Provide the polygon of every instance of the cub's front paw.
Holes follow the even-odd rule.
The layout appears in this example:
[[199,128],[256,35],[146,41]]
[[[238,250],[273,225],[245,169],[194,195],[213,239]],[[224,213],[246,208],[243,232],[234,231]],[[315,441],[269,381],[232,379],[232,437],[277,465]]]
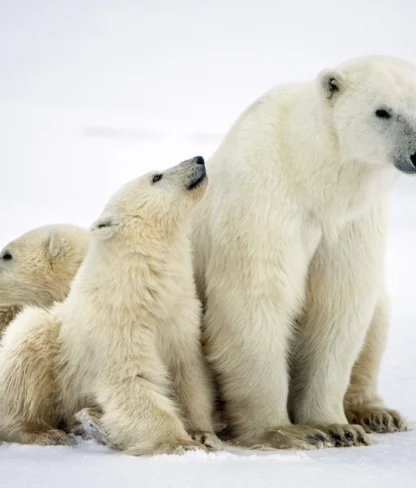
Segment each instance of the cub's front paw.
[[200,431],[195,431],[190,434],[193,440],[205,446],[211,450],[222,450],[222,443],[220,439],[212,432]]
[[77,412],[74,416],[74,427],[72,431],[73,435],[79,435],[85,439],[95,439],[98,443],[102,444],[106,444],[105,437],[103,430],[100,423],[102,412],[99,410],[91,408],[85,408]]
[[392,410],[386,408],[368,405],[361,405],[363,406],[347,408],[345,412],[348,420],[351,424],[357,424],[363,427],[367,433],[384,433],[403,432],[409,430],[406,420],[401,416],[399,412]]
[[207,451],[206,447],[197,441],[184,439],[182,440],[177,440],[170,442],[166,442],[153,446],[146,444],[136,446],[126,449],[125,453],[129,455],[138,456],[149,457],[157,455],[181,455],[189,451],[195,451],[200,450]]

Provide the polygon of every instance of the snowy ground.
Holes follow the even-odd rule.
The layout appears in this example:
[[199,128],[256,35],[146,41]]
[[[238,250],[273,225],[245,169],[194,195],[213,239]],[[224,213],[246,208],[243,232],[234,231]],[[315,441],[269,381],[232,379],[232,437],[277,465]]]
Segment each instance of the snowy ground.
[[[97,217],[110,194],[124,182],[151,168],[164,168],[196,154],[208,157],[239,112],[262,92],[279,81],[310,79],[319,69],[356,55],[378,53],[397,55],[416,62],[414,47],[414,24],[416,6],[412,0],[379,0],[375,6],[354,0],[337,5],[332,1],[218,1],[205,2],[148,0],[132,1],[0,0],[0,202],[2,210],[0,245],[35,226],[51,222],[71,222],[87,226]],[[5,488],[92,487],[232,487],[372,487],[416,487],[416,430],[408,433],[378,436],[376,445],[364,448],[330,449],[309,453],[256,453],[235,451],[214,454],[190,453],[181,458],[136,459],[112,452],[91,442],[72,448],[49,448],[0,445],[0,486]],[[414,293],[416,229],[416,179],[402,178],[394,193],[387,267],[388,286],[393,304],[392,326],[379,385],[386,401],[416,423],[416,317]]]

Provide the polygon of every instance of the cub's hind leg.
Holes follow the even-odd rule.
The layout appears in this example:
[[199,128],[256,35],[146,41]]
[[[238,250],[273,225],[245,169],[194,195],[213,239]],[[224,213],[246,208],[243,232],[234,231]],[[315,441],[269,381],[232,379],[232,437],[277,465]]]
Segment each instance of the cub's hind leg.
[[3,337],[0,352],[0,439],[10,442],[49,444],[66,444],[70,442],[68,436],[62,431],[58,429],[59,421],[62,416],[62,408],[60,400],[60,383],[58,377],[58,342],[59,324],[49,312],[35,307],[30,307],[17,317],[15,321],[8,327]]

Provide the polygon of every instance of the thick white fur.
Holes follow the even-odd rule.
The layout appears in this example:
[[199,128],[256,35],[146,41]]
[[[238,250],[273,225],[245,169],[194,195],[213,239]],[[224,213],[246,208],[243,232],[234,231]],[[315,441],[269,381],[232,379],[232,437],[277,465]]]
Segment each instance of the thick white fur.
[[74,281],[68,298],[49,312],[36,308],[28,308],[8,327],[0,353],[0,439],[13,442],[50,444],[70,442],[68,436],[62,429],[70,427],[75,413],[84,408],[98,408],[99,429],[108,444],[132,454],[144,455],[185,450],[216,442],[212,426],[212,392],[200,345],[200,303],[196,295],[188,230],[191,210],[204,193],[204,182],[192,190],[187,188],[189,182],[206,170],[194,160],[190,160],[164,173],[160,182],[152,183],[153,174],[147,175],[124,186],[110,201],[104,213],[92,228],[93,237],[89,252]]
[[[42,308],[51,306],[53,303],[63,301],[68,295],[70,284],[85,256],[90,242],[90,233],[86,230],[72,225],[58,224],[37,228],[23,235],[6,245],[0,253],[0,333],[25,305],[35,305]],[[5,260],[5,255],[11,255],[13,259]]]
[[[225,412],[236,440],[247,445],[263,445],[281,448],[313,448],[328,444],[341,445],[365,444],[370,442],[360,426],[348,426],[343,404],[353,366],[363,348],[367,336],[367,349],[373,349],[375,354],[362,352],[363,370],[371,366],[373,376],[377,373],[386,324],[375,312],[376,307],[384,308],[383,276],[389,193],[400,171],[416,172],[410,156],[416,153],[416,69],[403,61],[384,57],[367,57],[353,60],[332,70],[323,71],[314,82],[278,86],[259,99],[239,118],[207,165],[211,186],[193,216],[193,240],[197,286],[205,307],[204,342],[208,359],[216,375],[225,404]],[[348,397],[347,408],[354,403],[371,406],[376,396],[374,377],[370,384],[361,379]],[[389,120],[376,116],[375,110],[387,109],[392,116]],[[374,332],[367,332],[373,317]]]

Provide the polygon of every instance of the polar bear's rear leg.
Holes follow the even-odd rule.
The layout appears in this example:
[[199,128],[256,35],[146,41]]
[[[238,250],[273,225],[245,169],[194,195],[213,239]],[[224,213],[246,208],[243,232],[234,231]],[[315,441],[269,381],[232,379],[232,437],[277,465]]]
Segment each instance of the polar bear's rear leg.
[[385,347],[389,317],[389,306],[387,294],[383,293],[377,304],[366,338],[364,346],[357,361],[354,366],[349,387],[344,399],[344,407],[348,421],[352,424],[359,424],[369,433],[383,433],[404,431],[408,430],[407,422],[398,412],[387,408],[377,392],[377,382],[381,359]]
[[62,411],[60,383],[57,376],[58,364],[58,352],[59,348],[57,338],[59,331],[59,324],[49,312],[35,307],[30,307],[23,311],[7,329],[2,339],[0,359],[0,432],[0,439],[9,442],[49,444],[66,444],[70,442],[68,436],[62,431],[58,429],[59,422],[64,416]]

